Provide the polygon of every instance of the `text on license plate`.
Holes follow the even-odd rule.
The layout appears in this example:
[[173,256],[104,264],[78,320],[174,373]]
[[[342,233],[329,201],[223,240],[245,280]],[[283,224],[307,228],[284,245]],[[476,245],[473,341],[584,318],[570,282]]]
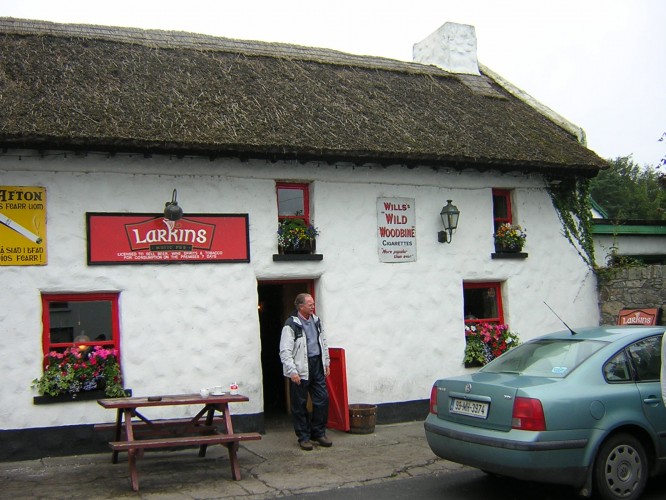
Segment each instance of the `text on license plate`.
[[450,412],[460,414],[466,415],[478,418],[487,418],[489,404],[485,402],[472,401],[453,398],[450,407]]

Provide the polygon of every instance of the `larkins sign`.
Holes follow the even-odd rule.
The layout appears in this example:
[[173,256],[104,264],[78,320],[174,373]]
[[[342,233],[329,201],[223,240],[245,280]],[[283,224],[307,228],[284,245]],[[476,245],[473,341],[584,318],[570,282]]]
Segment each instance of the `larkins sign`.
[[657,325],[660,318],[660,308],[636,308],[632,309],[621,309],[618,316],[618,325]]
[[88,265],[105,264],[172,263],[211,263],[250,262],[249,253],[248,214],[226,214],[208,215],[190,214],[177,221],[170,221],[161,216],[149,214],[87,213]]

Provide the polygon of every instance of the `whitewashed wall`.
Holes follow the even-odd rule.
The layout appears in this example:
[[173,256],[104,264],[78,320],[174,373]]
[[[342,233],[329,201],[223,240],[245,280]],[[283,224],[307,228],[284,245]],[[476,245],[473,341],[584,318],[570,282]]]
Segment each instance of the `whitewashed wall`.
[[[81,424],[112,420],[113,416],[93,402],[33,406],[31,381],[41,373],[41,292],[120,291],[123,368],[126,385],[138,395],[195,391],[201,387],[237,381],[251,400],[232,409],[237,414],[262,412],[262,400],[259,322],[257,312],[257,280],[305,278],[316,279],[317,306],[332,345],[346,349],[349,403],[382,403],[426,399],[435,378],[463,373],[463,281],[503,281],[505,321],[525,339],[563,327],[543,304],[544,299],[573,327],[598,323],[595,278],[560,232],[559,222],[539,176],[436,172],[429,168],[363,167],[233,160],[183,159],[135,155],[35,156],[27,151],[19,160],[15,153],[0,156],[0,185],[43,186],[47,189],[48,265],[39,267],[0,267],[0,327],[3,335],[1,351],[0,418],[4,429]],[[250,264],[206,264],[87,266],[85,212],[160,212],[175,187],[185,213],[249,213],[251,256]],[[275,184],[276,180],[313,181],[314,219],[321,232],[316,247],[325,257],[321,262],[274,262],[276,219]],[[395,264],[378,262],[376,197],[407,197],[416,199],[417,262]],[[514,188],[514,218],[527,229],[526,260],[493,260],[491,188]],[[459,227],[450,245],[436,242],[441,226],[439,212],[449,198],[461,211]],[[164,417],[188,413],[187,409],[164,410]]]
[[661,235],[628,235],[624,234],[616,236],[601,234],[594,235],[595,253],[595,260],[597,265],[601,266],[605,266],[609,257],[615,248],[618,255],[660,255],[664,253],[664,247],[666,239]]

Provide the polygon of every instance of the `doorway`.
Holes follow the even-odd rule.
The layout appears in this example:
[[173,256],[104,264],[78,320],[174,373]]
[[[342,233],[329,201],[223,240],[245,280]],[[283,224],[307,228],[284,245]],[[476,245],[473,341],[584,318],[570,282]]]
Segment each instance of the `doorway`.
[[294,310],[294,298],[300,293],[308,293],[314,296],[314,281],[307,280],[269,281],[258,281],[258,309],[260,328],[264,419],[268,423],[284,421],[289,413],[287,393],[288,386],[282,373],[282,367],[279,355],[279,346],[282,327],[288,317]]

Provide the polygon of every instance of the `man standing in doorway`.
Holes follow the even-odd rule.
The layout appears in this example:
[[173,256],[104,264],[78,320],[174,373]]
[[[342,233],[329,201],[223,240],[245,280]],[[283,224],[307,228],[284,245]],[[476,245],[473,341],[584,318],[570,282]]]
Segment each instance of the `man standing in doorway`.
[[[296,310],[286,321],[281,333],[280,348],[279,354],[283,367],[283,374],[290,379],[290,390],[291,410],[294,428],[301,449],[309,451],[313,449],[313,441],[324,447],[331,447],[332,443],[325,434],[328,414],[329,398],[325,379],[330,374],[330,360],[326,336],[322,328],[321,321],[314,313],[315,302],[311,295],[302,292],[295,299]],[[308,393],[312,398],[312,415],[309,419],[307,407]]]

